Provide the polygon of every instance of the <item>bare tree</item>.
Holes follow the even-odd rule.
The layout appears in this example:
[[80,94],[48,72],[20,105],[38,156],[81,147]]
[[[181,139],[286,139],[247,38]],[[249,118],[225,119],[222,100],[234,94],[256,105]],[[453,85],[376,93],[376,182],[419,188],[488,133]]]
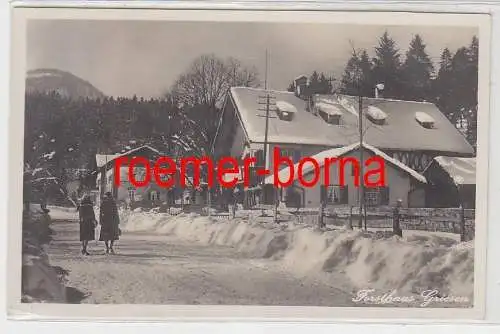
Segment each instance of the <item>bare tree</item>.
[[212,54],[207,54],[201,56],[194,60],[190,67],[174,84],[172,90],[172,95],[181,103],[189,106],[202,105],[214,108],[219,108],[222,104],[228,91],[231,86],[258,86],[258,77],[256,69],[252,67],[245,67],[241,62],[234,58],[222,59]]

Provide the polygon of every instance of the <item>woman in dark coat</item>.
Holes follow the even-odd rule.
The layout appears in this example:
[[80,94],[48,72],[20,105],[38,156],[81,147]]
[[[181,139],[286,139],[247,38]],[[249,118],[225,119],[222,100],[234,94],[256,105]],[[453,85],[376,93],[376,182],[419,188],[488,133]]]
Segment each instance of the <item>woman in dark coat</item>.
[[114,248],[113,250],[114,241],[119,239],[120,232],[119,227],[119,218],[117,206],[110,192],[107,192],[105,195],[100,208],[100,219],[101,231],[99,241],[104,241],[106,246],[106,254],[110,253],[114,254]]
[[96,221],[92,202],[89,196],[85,196],[81,202],[78,207],[80,227],[80,240],[82,243],[82,251],[81,251],[83,255],[90,255],[87,251],[88,242],[91,240],[95,240],[95,233]]

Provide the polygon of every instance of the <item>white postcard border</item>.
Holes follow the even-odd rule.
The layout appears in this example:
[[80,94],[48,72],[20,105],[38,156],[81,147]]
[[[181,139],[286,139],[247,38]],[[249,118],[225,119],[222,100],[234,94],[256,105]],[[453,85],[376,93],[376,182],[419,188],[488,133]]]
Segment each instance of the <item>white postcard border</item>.
[[[487,217],[488,210],[489,96],[490,54],[490,18],[484,14],[375,13],[371,12],[322,12],[254,11],[176,10],[71,9],[67,8],[49,9],[16,8],[12,13],[11,84],[9,178],[8,274],[8,318],[39,320],[87,319],[98,320],[164,320],[177,321],[204,320],[303,321],[335,321],[361,318],[384,322],[393,319],[409,319],[413,322],[428,319],[445,322],[464,319],[483,319],[485,310]],[[403,25],[476,26],[479,30],[479,94],[477,171],[477,181],[474,296],[474,308],[468,309],[407,308],[339,307],[223,306],[149,305],[102,305],[32,304],[20,303],[21,291],[22,184],[23,156],[22,148],[24,125],[24,93],[26,66],[26,23],[28,19],[72,19],[121,20],[161,20],[224,21],[299,22],[309,21],[342,24],[365,24]]]

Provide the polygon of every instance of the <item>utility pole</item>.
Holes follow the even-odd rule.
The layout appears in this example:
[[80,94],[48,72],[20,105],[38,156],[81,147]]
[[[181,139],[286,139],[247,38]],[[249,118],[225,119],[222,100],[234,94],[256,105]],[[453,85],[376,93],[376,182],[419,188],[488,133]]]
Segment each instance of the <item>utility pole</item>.
[[[258,96],[262,100],[258,103],[265,106],[257,110],[266,112],[265,115],[257,114],[258,117],[265,117],[265,132],[264,139],[263,156],[264,164],[263,169],[267,169],[268,142],[269,122],[269,118],[276,118],[276,116],[271,116],[270,113],[271,110],[276,110],[275,105],[275,97],[273,96],[266,90],[265,96]],[[261,185],[263,192],[262,194],[264,195],[265,177],[261,181]]]
[[364,182],[363,173],[364,169],[363,152],[363,130],[362,123],[363,99],[361,93],[361,82],[359,82],[358,105],[358,115],[359,141],[360,163],[360,174],[359,176],[360,180],[359,189],[359,220],[358,227],[361,229],[363,226],[363,218],[364,196]]
[[[265,117],[265,126],[264,145],[263,149],[264,169],[268,168],[267,167],[268,141],[269,123],[269,118],[277,118],[273,116],[270,116],[271,106],[275,106],[275,97],[271,96],[268,90],[268,83],[267,85],[268,77],[268,52],[266,48],[266,60],[265,65],[266,63],[265,70],[266,68],[265,77],[265,96],[260,96],[260,98],[265,100],[258,104],[265,105],[264,109],[257,109],[261,111],[265,111],[264,115],[257,114],[258,117]],[[261,180],[262,198],[265,199],[265,177]],[[264,217],[264,207],[262,210],[262,214]],[[275,108],[272,109],[275,110]]]

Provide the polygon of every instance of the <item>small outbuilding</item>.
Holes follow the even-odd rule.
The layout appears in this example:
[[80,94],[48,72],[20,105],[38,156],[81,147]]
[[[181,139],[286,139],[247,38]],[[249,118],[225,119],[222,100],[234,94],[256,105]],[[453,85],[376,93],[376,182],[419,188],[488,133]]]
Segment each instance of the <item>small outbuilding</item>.
[[429,182],[426,197],[426,206],[431,207],[458,207],[462,204],[465,209],[471,209],[475,208],[476,189],[476,158],[451,157],[445,156],[438,156],[433,159],[423,173]]

